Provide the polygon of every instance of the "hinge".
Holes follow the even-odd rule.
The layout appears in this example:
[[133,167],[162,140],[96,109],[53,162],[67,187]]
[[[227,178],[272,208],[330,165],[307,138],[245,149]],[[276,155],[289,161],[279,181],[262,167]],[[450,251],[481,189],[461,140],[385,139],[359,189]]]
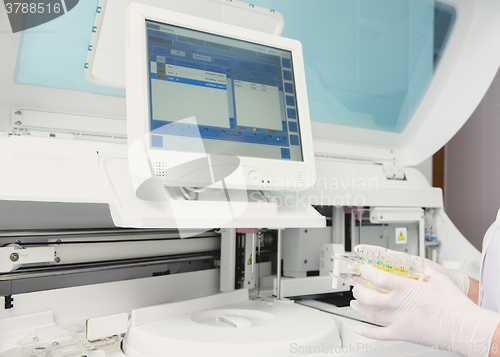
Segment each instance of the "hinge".
[[315,157],[350,162],[368,163],[378,165],[382,165],[384,174],[388,180],[405,180],[405,170],[403,165],[399,165],[392,149],[379,147],[369,148],[363,146],[348,144],[327,142],[319,140],[314,141]]
[[386,178],[390,180],[405,180],[405,170],[404,166],[400,165],[395,162],[381,162]]
[[122,142],[126,141],[126,120],[119,118],[94,117],[63,113],[48,112],[26,109],[15,108],[11,110],[11,120],[12,132],[22,135],[28,135],[36,137],[63,139],[83,139],[90,140]]

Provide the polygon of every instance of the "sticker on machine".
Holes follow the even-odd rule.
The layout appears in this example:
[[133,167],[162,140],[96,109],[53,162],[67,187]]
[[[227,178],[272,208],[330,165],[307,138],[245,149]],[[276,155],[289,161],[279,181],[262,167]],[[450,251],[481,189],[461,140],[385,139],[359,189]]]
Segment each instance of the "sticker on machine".
[[395,243],[398,244],[407,244],[407,228],[405,227],[395,228]]

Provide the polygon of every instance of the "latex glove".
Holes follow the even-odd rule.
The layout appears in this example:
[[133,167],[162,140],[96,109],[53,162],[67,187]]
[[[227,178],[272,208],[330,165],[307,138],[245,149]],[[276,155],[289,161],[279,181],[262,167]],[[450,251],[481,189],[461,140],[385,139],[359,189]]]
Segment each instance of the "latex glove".
[[368,289],[358,285],[353,288],[353,293],[356,300],[351,300],[351,307],[362,315],[369,321],[386,327],[380,327],[358,326],[354,331],[368,338],[380,340],[401,340],[426,346],[473,356],[488,356],[491,341],[494,333],[500,321],[500,314],[479,307],[466,297],[448,277],[426,266],[424,273],[432,278],[427,282],[405,278],[383,271],[372,266],[365,265],[360,268],[360,272],[364,279],[378,287],[390,291],[386,293],[375,290]]
[[[437,271],[446,276],[467,296],[469,289],[470,281],[468,276],[458,271],[452,271],[446,268],[441,265],[430,260],[425,258],[418,257],[418,259],[423,259],[426,267],[429,267]],[[377,246],[367,245],[357,245],[353,250],[357,252],[362,249],[364,250],[369,249],[373,251],[379,251],[383,252],[387,251],[387,253],[399,255],[403,255],[407,253],[405,253],[391,250]]]

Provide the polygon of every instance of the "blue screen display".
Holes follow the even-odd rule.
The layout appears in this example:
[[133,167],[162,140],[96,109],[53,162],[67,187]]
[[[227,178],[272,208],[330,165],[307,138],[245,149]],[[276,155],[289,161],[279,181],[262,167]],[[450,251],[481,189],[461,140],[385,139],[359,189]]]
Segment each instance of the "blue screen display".
[[298,161],[303,161],[293,70],[292,56],[290,51],[162,23],[146,20],[146,26],[149,86],[151,148],[164,150],[169,136],[179,136],[200,137],[207,153],[233,154],[243,156]]

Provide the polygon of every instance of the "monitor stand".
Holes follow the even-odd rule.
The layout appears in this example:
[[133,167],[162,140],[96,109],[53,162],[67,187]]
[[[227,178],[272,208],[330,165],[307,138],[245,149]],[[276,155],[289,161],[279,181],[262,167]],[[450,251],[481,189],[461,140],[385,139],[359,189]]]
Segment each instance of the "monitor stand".
[[[205,186],[205,190],[198,188],[198,199],[186,199],[179,187],[166,187],[164,182],[155,178],[150,179],[142,185],[144,195],[149,196],[151,200],[141,199],[132,182],[128,160],[111,158],[103,161],[103,167],[111,187],[112,194],[107,199],[114,224],[120,227],[151,228],[176,228],[180,230],[226,228],[302,228],[325,227],[325,218],[310,205],[301,193],[282,191],[259,191],[216,188]],[[184,190],[194,198],[194,191]]]

